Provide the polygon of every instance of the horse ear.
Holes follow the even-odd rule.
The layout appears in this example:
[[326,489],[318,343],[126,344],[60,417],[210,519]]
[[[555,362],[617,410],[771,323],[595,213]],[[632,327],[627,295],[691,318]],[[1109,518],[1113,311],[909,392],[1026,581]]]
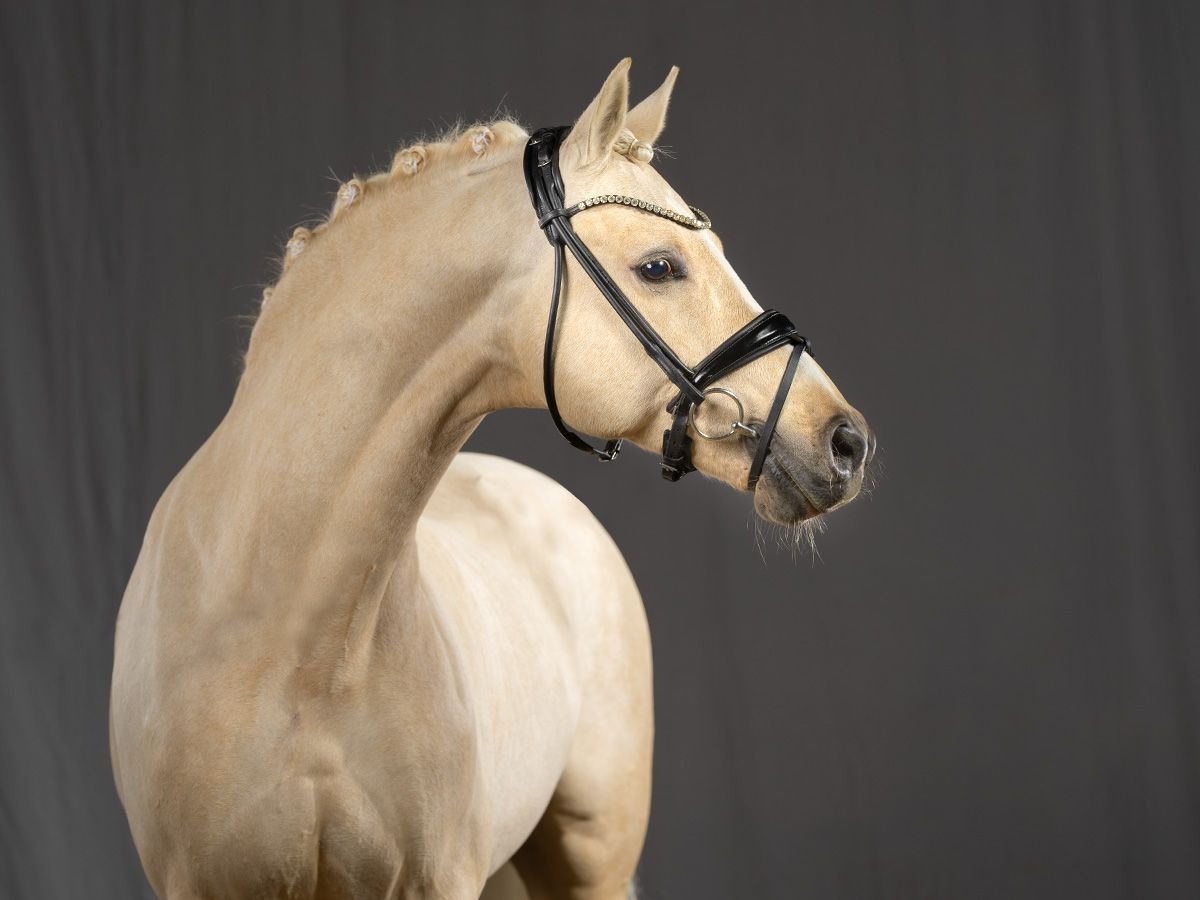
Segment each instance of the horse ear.
[[570,149],[581,165],[590,166],[602,163],[608,156],[615,141],[624,127],[628,109],[629,81],[627,76],[632,61],[628,57],[621,60],[608,76],[599,92],[577,120],[564,145],[564,149]]
[[640,142],[653,145],[665,127],[667,110],[673,89],[679,70],[678,66],[672,66],[662,85],[629,111],[626,121],[626,126]]

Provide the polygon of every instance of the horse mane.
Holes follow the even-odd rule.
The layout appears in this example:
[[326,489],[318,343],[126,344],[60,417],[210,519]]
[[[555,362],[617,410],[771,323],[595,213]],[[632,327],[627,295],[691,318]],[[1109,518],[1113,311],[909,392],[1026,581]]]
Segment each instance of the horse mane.
[[271,259],[275,267],[275,278],[263,286],[259,300],[251,312],[236,317],[250,338],[240,354],[240,370],[244,375],[255,330],[270,303],[277,286],[292,262],[331,229],[350,208],[370,201],[371,195],[408,190],[419,184],[462,172],[470,163],[489,158],[506,159],[512,152],[522,150],[528,137],[527,131],[515,118],[505,115],[492,120],[467,124],[459,121],[434,134],[420,137],[395,151],[389,168],[340,182],[328,213],[323,217],[295,227],[281,254]]
[[297,226],[284,246],[282,255],[276,258],[277,276],[272,283],[264,286],[260,303],[247,322],[252,328],[273,294],[275,286],[286,272],[290,263],[337,223],[347,210],[384,191],[401,191],[434,177],[461,173],[466,165],[488,157],[505,158],[511,151],[523,149],[529,133],[512,117],[505,116],[490,121],[467,124],[458,122],[431,136],[425,136],[406,144],[396,151],[388,168],[363,176],[355,176],[339,184],[328,213],[322,219]]
[[[460,121],[432,135],[419,138],[395,151],[389,168],[363,176],[355,176],[339,184],[329,211],[323,218],[295,227],[280,256],[275,258],[276,278],[263,287],[260,301],[252,313],[241,318],[251,333],[269,303],[277,285],[294,259],[304,253],[325,233],[336,226],[338,221],[350,208],[370,201],[372,195],[407,190],[430,180],[461,174],[466,167],[483,159],[504,160],[512,153],[522,151],[530,134],[513,116],[503,115],[495,119],[467,124]],[[625,129],[614,144],[614,151],[640,162],[648,162],[654,155],[655,148],[636,139],[632,133]]]

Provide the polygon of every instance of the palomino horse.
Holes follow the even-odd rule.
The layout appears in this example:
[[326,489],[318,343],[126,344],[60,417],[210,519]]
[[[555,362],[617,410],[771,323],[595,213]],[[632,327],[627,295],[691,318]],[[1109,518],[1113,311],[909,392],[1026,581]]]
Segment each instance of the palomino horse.
[[[506,407],[545,407],[541,356],[553,259],[522,182],[522,151],[528,136],[512,122],[498,122],[398,153],[391,172],[342,186],[327,224],[292,237],[280,281],[264,302],[230,411],[168,488],[154,510],[118,619],[111,703],[111,749],[117,785],[148,880],[163,898],[476,898],[510,859],[530,897],[614,900],[630,895],[649,813],[652,734],[651,648],[639,593],[617,548],[582,504],[546,477],[509,461],[457,452],[484,415]],[[684,360],[698,360],[760,312],[711,232],[610,202],[576,219],[579,234],[641,314]],[[663,410],[677,392],[595,287],[571,262],[558,323],[554,370],[561,417],[581,430],[657,449],[672,418]],[[762,517],[794,524],[846,502],[858,492],[870,441],[865,424],[809,355],[801,354],[753,503]],[[630,111],[626,59],[614,69],[559,148],[568,201],[616,193],[689,217],[688,207],[650,165],[676,74]],[[759,421],[770,411],[789,354],[771,351],[720,379]],[[731,441],[695,441],[691,460],[699,470],[744,490],[758,432],[749,427]],[[706,406],[694,424],[716,432],[727,398]]]

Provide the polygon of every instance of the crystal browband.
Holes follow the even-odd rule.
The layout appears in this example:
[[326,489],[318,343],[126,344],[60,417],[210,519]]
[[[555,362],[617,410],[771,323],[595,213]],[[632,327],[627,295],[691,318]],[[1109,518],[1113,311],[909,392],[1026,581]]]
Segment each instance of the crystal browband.
[[698,230],[711,228],[711,220],[701,209],[688,205],[693,215],[689,216],[644,200],[624,195],[609,194],[597,196],[580,201],[567,209],[567,214],[572,215],[588,208],[605,204],[618,204],[641,209],[686,227]]

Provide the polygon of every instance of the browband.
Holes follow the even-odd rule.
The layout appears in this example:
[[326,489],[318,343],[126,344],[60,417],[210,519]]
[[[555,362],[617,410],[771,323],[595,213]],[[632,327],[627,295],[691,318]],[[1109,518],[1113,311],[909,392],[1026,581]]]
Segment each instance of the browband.
[[621,447],[621,440],[609,440],[601,447],[594,446],[566,426],[559,412],[554,391],[553,353],[566,253],[568,249],[649,355],[679,391],[666,409],[673,417],[672,427],[664,432],[662,475],[673,482],[693,470],[688,425],[694,410],[713,389],[713,382],[784,345],[791,345],[793,349],[765,424],[756,428],[737,421],[726,437],[738,430],[757,436],[757,446],[746,487],[753,489],[759,478],[776,425],[801,356],[808,343],[784,314],[767,310],[737,331],[693,368],[684,363],[630,301],[576,233],[569,219],[576,214],[599,205],[618,204],[648,212],[692,229],[711,228],[709,217],[693,206],[689,216],[637,198],[610,194],[586,199],[566,208],[565,192],[558,160],[559,148],[571,126],[540,129],[529,138],[524,155],[524,175],[540,227],[555,250],[555,270],[543,358],[543,380],[549,413],[559,431],[572,445],[605,461],[615,458]]

